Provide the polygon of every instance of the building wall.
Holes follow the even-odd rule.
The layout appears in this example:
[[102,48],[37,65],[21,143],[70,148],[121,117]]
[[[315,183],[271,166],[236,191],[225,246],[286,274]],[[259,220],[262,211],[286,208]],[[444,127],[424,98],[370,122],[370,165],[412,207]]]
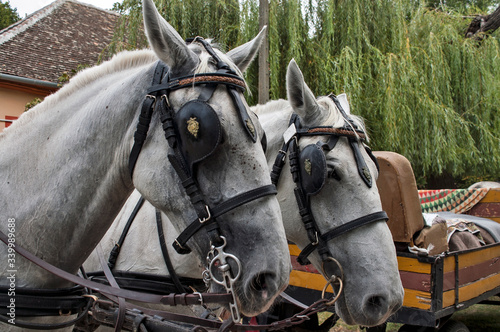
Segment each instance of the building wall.
[[[26,92],[7,88],[3,87],[0,87],[0,119],[6,119],[10,117],[18,117],[24,112],[26,104],[32,101],[36,98],[40,98],[43,99],[47,94],[39,94],[31,92]],[[3,131],[4,128],[10,124],[5,122],[0,122],[0,131]]]

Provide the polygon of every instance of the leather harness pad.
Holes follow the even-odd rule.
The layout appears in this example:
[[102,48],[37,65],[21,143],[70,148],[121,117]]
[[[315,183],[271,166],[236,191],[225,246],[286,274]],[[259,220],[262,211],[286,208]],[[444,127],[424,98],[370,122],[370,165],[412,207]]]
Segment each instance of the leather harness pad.
[[299,161],[300,165],[300,176],[302,188],[307,195],[316,195],[323,187],[326,181],[327,173],[327,168],[325,154],[320,146],[314,144],[310,144],[303,149],[300,153]]
[[209,104],[203,101],[197,100],[186,102],[175,116],[175,126],[179,136],[180,150],[192,173],[193,165],[205,159],[213,153],[217,147],[221,139],[222,133],[221,125],[217,114]]

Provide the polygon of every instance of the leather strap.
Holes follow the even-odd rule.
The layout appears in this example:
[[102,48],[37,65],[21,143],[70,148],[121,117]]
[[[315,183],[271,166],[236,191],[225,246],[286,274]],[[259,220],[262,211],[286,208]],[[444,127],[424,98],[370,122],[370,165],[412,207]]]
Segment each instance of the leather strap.
[[171,91],[194,86],[205,84],[223,84],[227,86],[241,91],[245,91],[245,86],[244,82],[240,77],[233,74],[221,73],[204,73],[194,76],[190,76],[175,78],[171,79],[169,82],[153,86],[147,90],[147,93],[152,93],[163,90]]
[[[177,294],[161,295],[149,294],[121,289],[114,288],[106,285],[88,280],[67,272],[43,260],[29,252],[17,243],[14,249],[16,252],[33,263],[53,274],[59,277],[71,282],[93,290],[97,292],[136,301],[155,304],[174,305],[182,304],[193,305],[200,303],[200,295],[194,294]],[[204,303],[230,303],[232,300],[232,294],[228,293],[220,294],[204,293],[202,295]],[[8,245],[8,237],[0,230],[0,240]]]
[[163,257],[170,277],[175,286],[178,293],[184,293],[185,289],[180,280],[172,264],[168,251],[166,244],[163,227],[162,223],[161,212],[156,208],[156,225],[157,223],[158,236]]
[[357,166],[358,172],[358,173],[368,187],[371,188],[372,186],[373,181],[373,177],[372,177],[369,169],[361,153],[359,146],[360,143],[355,139],[351,138],[349,138],[349,142],[353,151]]
[[[366,225],[373,222],[380,221],[387,221],[388,217],[385,211],[381,211],[363,216],[333,229],[324,234],[319,237],[325,243],[339,236],[359,227]],[[311,243],[304,248],[301,252],[297,258],[297,261],[302,265],[306,265],[310,263],[307,258],[318,246]]]
[[142,206],[144,202],[144,198],[141,196],[138,201],[127,222],[118,241],[113,248],[110,253],[108,260],[108,265],[111,270],[113,270],[116,264],[116,261],[124,242],[132,223],[134,220],[138,212]]
[[246,108],[241,99],[240,93],[234,88],[228,87],[228,90],[231,97],[236,106],[240,120],[247,133],[255,144],[257,140],[257,133],[254,125],[246,109]]
[[259,198],[269,195],[273,195],[277,194],[277,190],[275,186],[271,184],[272,185],[267,185],[245,192],[233,197],[222,203],[214,207],[210,211],[211,219],[209,219],[202,224],[199,219],[194,220],[178,237],[172,245],[178,253],[186,253],[186,251],[190,252],[190,249],[186,245],[187,241],[197,232],[203,227],[212,223],[214,219],[234,209],[235,208]]
[[[107,279],[111,287],[118,289],[120,288],[104,258],[100,243],[96,247],[96,252],[98,256],[101,266]],[[117,316],[115,320],[115,332],[121,331],[125,318],[125,299],[121,297],[118,297],[117,300],[119,306],[118,309]]]
[[[141,112],[139,117],[139,121],[134,136],[134,144],[131,151],[129,158],[129,173],[132,179],[133,177],[133,172],[139,155],[145,141],[151,120],[153,111],[153,107],[156,100],[156,96],[148,94],[142,105]],[[165,71],[169,68],[160,61],[157,62],[154,73],[152,82],[153,86],[154,86],[160,83]]]
[[[113,272],[114,276],[121,288],[143,292],[158,294],[162,294],[173,293],[177,291],[177,289],[170,278],[164,276],[118,270]],[[185,286],[184,290],[180,293],[189,292],[191,288],[205,290],[206,286],[202,279],[186,278],[180,277],[180,282]],[[103,271],[96,271],[88,274],[91,280],[106,284],[108,283]]]
[[[127,303],[127,307],[132,311],[128,312],[132,315],[142,315],[144,314],[152,317],[156,317],[161,319],[195,325],[193,330],[197,332],[197,327],[204,327],[214,329],[218,329],[218,331],[227,331],[227,327],[232,331],[243,331],[264,330],[275,331],[301,324],[310,319],[309,316],[324,311],[328,308],[326,304],[329,300],[325,299],[320,299],[289,318],[269,324],[263,325],[232,324],[232,320],[222,322],[184,315],[156,310],[143,307],[133,304]],[[99,301],[97,305],[102,304],[109,307],[113,304],[105,301]],[[147,320],[143,323],[147,326]],[[92,310],[98,312],[100,310]],[[168,328],[163,329],[168,331]],[[110,322],[105,323],[110,324]]]

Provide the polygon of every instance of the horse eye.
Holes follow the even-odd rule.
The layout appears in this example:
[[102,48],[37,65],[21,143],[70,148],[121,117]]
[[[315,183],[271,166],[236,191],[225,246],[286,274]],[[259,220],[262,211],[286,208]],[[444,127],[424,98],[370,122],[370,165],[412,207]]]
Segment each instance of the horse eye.
[[332,167],[328,169],[327,176],[329,178],[333,178],[339,181],[341,180],[340,176],[336,172],[334,167]]
[[224,128],[222,128],[221,133],[221,135],[219,145],[221,145],[225,143],[226,139],[226,130],[225,132]]

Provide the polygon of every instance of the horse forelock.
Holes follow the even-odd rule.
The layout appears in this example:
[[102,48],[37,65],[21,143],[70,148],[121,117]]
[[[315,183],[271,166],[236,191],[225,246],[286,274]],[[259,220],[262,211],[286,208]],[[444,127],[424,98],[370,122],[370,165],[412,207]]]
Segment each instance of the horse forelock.
[[[195,48],[199,51],[195,53],[197,53],[200,61],[197,68],[194,70],[195,75],[197,74],[213,72],[216,64],[212,56],[207,52],[206,52],[201,44],[194,41],[190,46],[190,48]],[[213,49],[222,61],[229,65],[229,66],[240,78],[244,79],[243,73],[241,71],[226,54],[219,50],[217,44],[212,44],[209,39],[208,41],[213,48]],[[245,86],[247,85],[245,80]]]
[[[329,114],[323,119],[322,123],[317,125],[326,125],[331,126],[334,128],[338,128],[342,127],[346,125],[352,128],[352,125],[342,114],[331,98],[327,96],[323,96],[325,97],[321,97],[317,100],[318,104],[328,110],[329,110]],[[363,119],[359,116],[351,114],[349,116],[352,121],[365,133],[366,140],[369,141],[368,133],[366,131],[365,125]]]

